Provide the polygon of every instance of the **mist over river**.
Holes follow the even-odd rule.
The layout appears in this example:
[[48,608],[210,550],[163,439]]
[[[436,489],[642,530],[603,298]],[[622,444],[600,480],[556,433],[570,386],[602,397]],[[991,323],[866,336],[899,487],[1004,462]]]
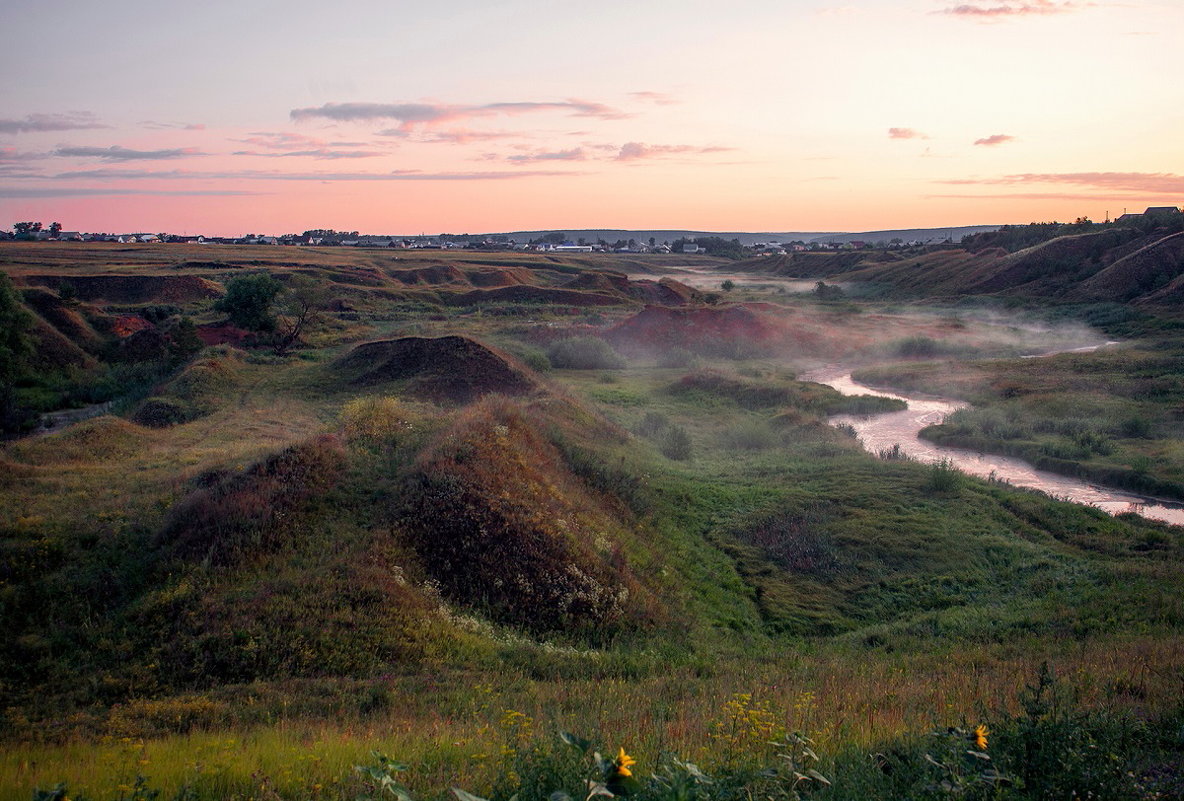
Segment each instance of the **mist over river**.
[[847,395],[867,394],[903,400],[909,405],[906,410],[867,416],[837,415],[828,419],[833,424],[847,423],[852,426],[864,447],[874,455],[898,445],[901,452],[917,462],[931,463],[946,459],[963,472],[980,477],[1005,481],[1015,486],[1036,489],[1058,498],[1097,507],[1110,513],[1135,512],[1145,517],[1184,526],[1184,505],[1140,496],[1124,491],[1103,487],[1080,479],[1038,470],[1020,459],[968,450],[940,446],[920,438],[917,433],[924,427],[942,422],[947,415],[969,404],[945,398],[898,393],[875,389],[857,383],[851,378],[851,366],[829,365],[800,375],[798,379],[828,385]]

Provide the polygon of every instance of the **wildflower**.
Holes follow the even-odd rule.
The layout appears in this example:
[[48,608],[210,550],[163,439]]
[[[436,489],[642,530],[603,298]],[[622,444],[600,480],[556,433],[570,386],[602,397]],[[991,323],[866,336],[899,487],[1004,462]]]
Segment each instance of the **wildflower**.
[[976,746],[980,751],[986,749],[988,745],[988,740],[989,730],[985,724],[980,724],[974,729],[973,734],[974,742]]
[[627,754],[622,746],[615,762],[617,774],[623,776],[628,777],[632,775],[629,768],[636,764],[636,760]]

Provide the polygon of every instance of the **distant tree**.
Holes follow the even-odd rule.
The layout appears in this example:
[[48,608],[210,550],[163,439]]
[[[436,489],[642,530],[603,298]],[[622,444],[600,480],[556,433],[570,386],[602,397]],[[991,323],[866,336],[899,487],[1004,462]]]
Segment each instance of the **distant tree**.
[[562,244],[567,241],[567,234],[562,232],[553,232],[547,234],[542,237],[542,242],[558,245]]
[[227,314],[234,325],[251,331],[266,332],[274,331],[276,327],[276,319],[272,312],[272,303],[283,288],[283,284],[268,274],[262,274],[235,277],[226,284],[227,294],[213,305],[215,310]]
[[721,283],[721,289],[726,292],[731,292],[735,287],[735,283],[731,279],[727,279]]
[[62,229],[62,225],[58,222],[55,221],[50,224],[49,231],[50,235],[55,238],[59,235]]
[[14,233],[18,238],[42,231],[42,223],[30,221],[28,222],[18,222],[13,224]]
[[184,363],[203,349],[204,345],[198,334],[197,326],[190,317],[182,317],[168,330],[168,352],[169,360],[175,364]]
[[58,284],[57,291],[58,297],[64,304],[73,306],[78,304],[78,297],[76,285],[68,281],[62,281]]
[[652,236],[650,236],[648,241],[651,248],[656,247],[656,238]]
[[820,300],[827,301],[841,300],[844,296],[844,292],[840,286],[827,284],[823,281],[817,281],[813,290],[813,294]]
[[15,384],[25,373],[28,367],[28,358],[33,352],[33,344],[28,333],[32,327],[33,317],[25,309],[17,292],[7,274],[0,271],[0,424],[6,429],[12,427],[15,405]]
[[278,298],[279,315],[276,322],[273,346],[276,355],[285,355],[295,346],[299,344],[302,336],[308,328],[318,322],[328,300],[328,295],[324,287],[309,278],[299,277],[293,279],[290,285]]

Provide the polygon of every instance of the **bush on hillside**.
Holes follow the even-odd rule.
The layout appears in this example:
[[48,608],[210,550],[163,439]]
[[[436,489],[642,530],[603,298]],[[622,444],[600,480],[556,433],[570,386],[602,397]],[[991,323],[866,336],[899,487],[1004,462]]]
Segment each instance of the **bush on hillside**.
[[561,369],[623,369],[626,364],[625,359],[603,340],[593,337],[574,337],[557,341],[548,348],[547,355],[553,367]]

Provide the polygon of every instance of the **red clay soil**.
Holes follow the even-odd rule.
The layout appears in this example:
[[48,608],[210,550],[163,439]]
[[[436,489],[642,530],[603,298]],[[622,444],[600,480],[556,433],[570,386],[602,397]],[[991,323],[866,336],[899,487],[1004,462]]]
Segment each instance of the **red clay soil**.
[[772,347],[785,339],[785,332],[757,311],[741,306],[674,308],[662,306],[648,306],[644,310],[609,329],[603,336],[620,351],[629,354],[650,354],[676,347],[705,352],[736,345],[748,347]]
[[93,276],[29,275],[24,279],[30,285],[56,288],[65,283],[73,284],[78,298],[88,301],[104,301],[112,303],[189,303],[222,296],[225,292],[218,283],[195,275],[162,276],[158,275],[105,275]]
[[228,324],[204,324],[197,327],[197,334],[203,345],[208,346],[226,344],[241,346],[254,336],[251,332]]
[[112,322],[112,333],[121,339],[125,339],[140,331],[154,328],[152,323],[140,315],[119,315],[114,318]]
[[439,401],[466,403],[486,394],[525,395],[533,392],[541,386],[530,369],[514,357],[468,337],[454,335],[437,338],[408,337],[360,344],[334,364],[353,385],[370,386],[391,381],[411,380],[410,392],[419,396]]

